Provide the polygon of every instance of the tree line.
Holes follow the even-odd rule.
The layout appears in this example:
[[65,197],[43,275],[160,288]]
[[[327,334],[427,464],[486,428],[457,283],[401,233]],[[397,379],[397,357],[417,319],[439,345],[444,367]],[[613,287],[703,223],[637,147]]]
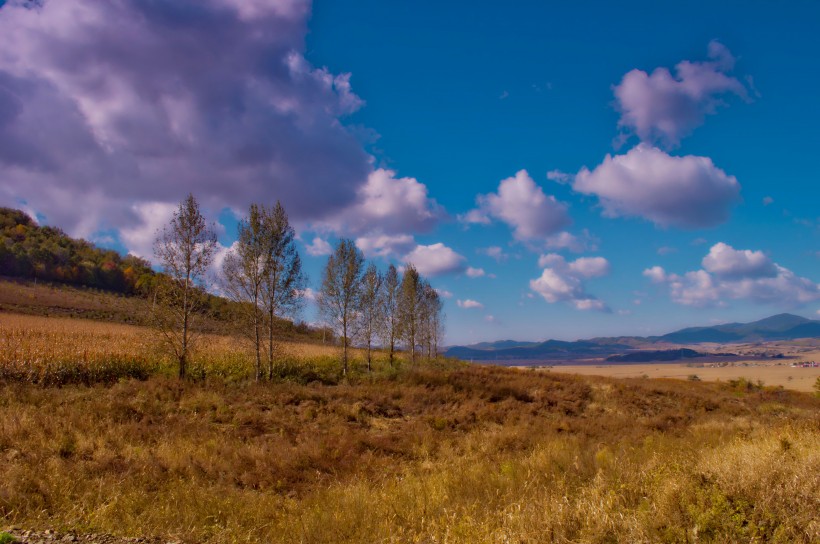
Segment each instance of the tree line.
[[[413,364],[420,358],[436,359],[444,327],[443,304],[436,290],[409,263],[401,275],[392,263],[384,274],[373,263],[366,263],[363,255],[352,240],[342,239],[337,243],[324,268],[317,300],[320,315],[328,327],[340,338],[342,373],[347,375],[349,367],[349,347],[358,342],[366,351],[367,370],[371,371],[374,348],[380,346],[387,351],[390,365],[394,364],[397,350],[403,346]],[[219,287],[244,310],[240,315],[244,331],[254,345],[256,381],[274,378],[275,364],[279,356],[275,330],[276,321],[295,315],[304,304],[307,282],[295,241],[295,233],[281,204],[277,202],[272,208],[252,203],[246,217],[239,222],[237,239],[224,258]],[[196,332],[192,325],[208,289],[209,274],[218,246],[213,227],[206,222],[193,195],[189,195],[179,205],[169,223],[159,232],[154,245],[155,256],[163,268],[165,281],[158,282],[154,294],[154,323],[164,336],[178,361],[179,377],[184,378]]]
[[380,272],[374,263],[366,263],[363,255],[352,240],[339,240],[325,267],[317,301],[321,317],[337,332],[342,342],[342,370],[345,375],[348,370],[348,348],[351,341],[359,340],[365,349],[368,372],[372,367],[372,351],[377,342],[388,352],[389,364],[394,364],[396,349],[402,344],[414,364],[419,356],[428,359],[436,358],[444,326],[442,301],[437,291],[418,272],[412,264],[408,264],[401,278],[396,267],[391,264],[385,273]]

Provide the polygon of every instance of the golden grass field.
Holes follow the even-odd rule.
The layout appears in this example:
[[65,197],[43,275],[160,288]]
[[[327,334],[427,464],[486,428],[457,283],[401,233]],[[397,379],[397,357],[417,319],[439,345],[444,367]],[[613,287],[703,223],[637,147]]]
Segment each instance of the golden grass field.
[[340,378],[337,349],[329,346],[283,343],[282,371],[274,382],[252,383],[249,343],[229,336],[206,335],[195,354],[191,380],[179,381],[150,329],[83,320],[0,314],[0,432],[0,530],[15,527],[132,536],[156,536],[179,542],[353,543],[732,542],[820,543],[820,397],[743,380],[720,383],[583,376],[450,363],[387,366],[381,356],[372,375],[365,373],[361,358],[348,378]]
[[[694,375],[702,380],[713,381],[726,381],[744,378],[755,382],[760,381],[767,385],[778,386],[799,391],[812,392],[820,374],[820,368],[792,368],[789,363],[780,363],[749,361],[744,364],[740,362],[731,366],[708,365],[704,366],[693,366],[688,364],[668,363],[589,365],[563,365],[551,367],[548,371],[584,375],[606,376],[617,378],[638,378],[644,376],[651,378],[665,378],[685,380]],[[820,351],[806,359],[820,362]]]

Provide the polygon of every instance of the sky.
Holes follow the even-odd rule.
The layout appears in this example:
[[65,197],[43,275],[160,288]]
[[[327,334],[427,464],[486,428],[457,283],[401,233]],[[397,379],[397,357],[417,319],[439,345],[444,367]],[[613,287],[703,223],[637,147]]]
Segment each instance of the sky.
[[[339,238],[351,238],[377,266],[414,264],[444,297],[448,344],[504,339],[533,340],[660,334],[686,326],[752,320],[785,311],[820,319],[820,134],[820,110],[817,106],[820,4],[813,2],[485,2],[278,0],[0,0],[0,204],[25,209],[41,223],[150,260],[153,239],[185,194],[194,193],[220,235],[219,263],[235,240],[236,226],[251,203],[283,203],[295,228],[312,290],[317,290],[327,255]],[[301,319],[315,320],[315,310],[308,304]]]

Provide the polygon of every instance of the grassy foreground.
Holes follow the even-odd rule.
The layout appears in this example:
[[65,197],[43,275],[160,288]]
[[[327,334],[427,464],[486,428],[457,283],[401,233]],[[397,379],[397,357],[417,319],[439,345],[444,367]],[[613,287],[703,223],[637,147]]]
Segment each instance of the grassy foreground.
[[359,372],[344,382],[333,372],[333,353],[320,346],[283,348],[283,370],[277,383],[253,384],[242,377],[249,359],[241,341],[214,337],[198,357],[205,378],[184,384],[165,376],[163,359],[138,328],[56,320],[22,322],[3,329],[2,369],[29,353],[28,366],[71,369],[71,362],[94,370],[116,355],[122,363],[147,370],[137,378],[44,380],[9,373],[0,385],[0,525],[132,535],[155,535],[192,542],[820,542],[820,398],[744,382],[716,384],[638,379],[617,380],[456,365],[389,368],[382,362],[373,376]]

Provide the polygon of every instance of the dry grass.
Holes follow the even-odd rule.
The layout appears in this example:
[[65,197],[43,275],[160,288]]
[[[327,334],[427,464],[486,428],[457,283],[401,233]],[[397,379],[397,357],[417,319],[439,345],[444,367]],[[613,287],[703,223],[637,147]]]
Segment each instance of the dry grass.
[[319,379],[335,363],[334,350],[287,346],[293,379],[258,385],[236,378],[251,361],[241,340],[210,336],[196,359],[208,372],[204,380],[181,383],[162,374],[162,359],[140,328],[86,322],[1,315],[4,361],[30,353],[31,360],[91,361],[108,357],[144,357],[161,368],[145,380],[121,379],[115,383],[50,387],[17,381],[0,382],[0,524],[126,535],[153,535],[190,542],[422,542],[427,543],[656,542],[820,542],[820,397],[743,382],[724,384],[586,377],[488,367],[404,368],[355,375],[341,385]]
[[[60,318],[0,313],[0,378],[50,385],[73,383],[115,382],[118,378],[144,378],[153,373],[173,374],[174,361],[168,356],[161,337],[151,329],[139,326],[71,318]],[[250,343],[242,338],[203,333],[198,338],[192,361],[189,367],[192,375],[199,378],[214,377],[236,381],[248,380],[252,374],[253,360]],[[282,341],[279,345],[278,371],[284,377],[333,382],[339,379],[336,361],[339,348],[327,345]],[[363,354],[356,350],[353,357],[361,363]],[[386,364],[380,360],[380,368]]]
[[[761,381],[768,385],[777,386],[795,390],[808,392],[813,391],[814,385],[820,374],[820,368],[794,368],[790,366],[791,362],[779,363],[757,361],[746,365],[722,366],[707,366],[697,367],[690,364],[666,363],[592,365],[563,365],[550,368],[550,372],[558,372],[585,375],[605,376],[621,378],[628,377],[670,378],[684,380],[695,374],[701,380],[726,382],[730,380],[744,378],[754,381]],[[804,360],[820,360],[820,354],[813,354]]]

